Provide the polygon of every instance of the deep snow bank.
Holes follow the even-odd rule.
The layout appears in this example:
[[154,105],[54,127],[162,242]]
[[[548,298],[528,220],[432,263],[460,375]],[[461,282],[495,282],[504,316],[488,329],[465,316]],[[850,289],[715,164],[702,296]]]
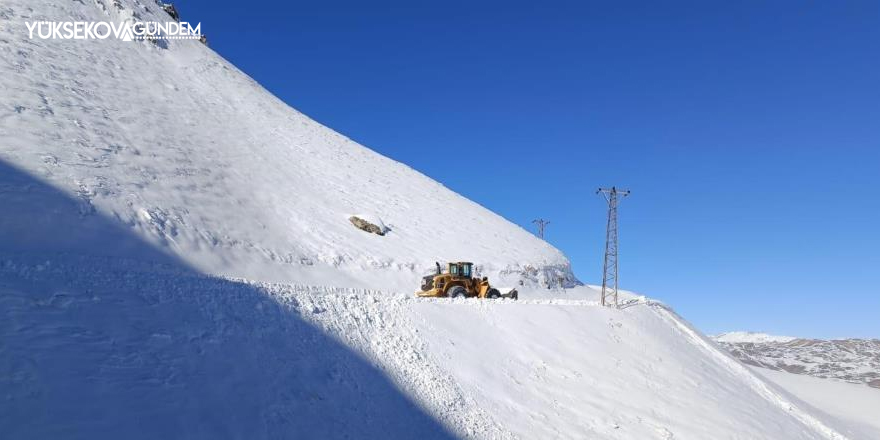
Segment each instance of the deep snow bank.
[[414,303],[413,308],[420,332],[427,340],[432,356],[453,375],[468,394],[503,426],[522,438],[684,439],[841,439],[845,438],[795,398],[768,385],[697,332],[666,307],[650,301],[635,303],[623,310],[605,308],[590,300],[538,300],[517,302],[435,301]]
[[372,361],[303,317],[318,311],[279,304],[260,286],[203,275],[175,256],[162,253],[117,222],[97,214],[80,218],[79,202],[13,168],[0,164],[0,196],[4,210],[0,223],[0,438],[13,439],[185,438],[190,439],[346,438],[391,436],[403,438],[452,438],[446,425],[426,410]]
[[835,419],[835,427],[853,439],[880,439],[880,419],[877,415],[880,408],[880,392],[860,384],[847,383],[837,379],[819,378],[756,367],[749,368],[769,381],[778,385],[804,401]]

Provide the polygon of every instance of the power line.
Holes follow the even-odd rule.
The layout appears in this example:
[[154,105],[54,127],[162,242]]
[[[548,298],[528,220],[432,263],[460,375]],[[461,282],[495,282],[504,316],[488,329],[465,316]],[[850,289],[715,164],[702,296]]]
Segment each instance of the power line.
[[538,228],[538,234],[537,234],[539,238],[544,239],[544,232],[546,225],[548,225],[551,223],[548,221],[540,218],[532,221],[533,224],[537,224]]
[[606,232],[606,240],[604,262],[601,304],[604,306],[613,301],[613,306],[618,307],[618,234],[617,217],[618,195],[625,197],[630,194],[630,190],[619,190],[615,187],[609,188],[599,188],[596,193],[602,193],[608,204],[608,214]]

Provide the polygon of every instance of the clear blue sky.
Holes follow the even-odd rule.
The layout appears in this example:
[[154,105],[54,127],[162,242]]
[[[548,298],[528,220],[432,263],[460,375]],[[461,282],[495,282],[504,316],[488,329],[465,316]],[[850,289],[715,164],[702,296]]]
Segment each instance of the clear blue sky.
[[[546,238],[569,256],[581,281],[600,283],[606,208],[595,187],[618,184],[634,192],[621,206],[621,286],[665,300],[707,333],[741,329],[811,337],[880,337],[880,25],[880,3],[875,1],[607,2],[326,2],[181,0],[177,3],[185,21],[201,22],[212,47],[290,105],[374,150],[407,164],[524,227],[539,216],[550,220]],[[462,167],[437,160],[440,151],[459,153]]]

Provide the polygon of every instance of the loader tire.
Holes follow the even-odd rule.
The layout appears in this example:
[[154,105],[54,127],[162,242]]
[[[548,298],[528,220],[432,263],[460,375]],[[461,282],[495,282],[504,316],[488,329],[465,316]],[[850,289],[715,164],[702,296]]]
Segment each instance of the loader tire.
[[455,286],[451,288],[447,291],[447,296],[451,298],[466,297],[466,290],[461,286]]
[[497,299],[501,297],[500,291],[494,288],[492,288],[487,292],[487,297],[491,299]]

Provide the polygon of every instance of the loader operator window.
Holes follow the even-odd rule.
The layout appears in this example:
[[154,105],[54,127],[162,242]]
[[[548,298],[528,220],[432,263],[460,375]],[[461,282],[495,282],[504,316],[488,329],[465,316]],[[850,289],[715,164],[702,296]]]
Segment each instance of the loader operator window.
[[462,271],[461,275],[464,277],[470,277],[471,275],[471,266],[469,265],[463,265],[462,267]]
[[451,265],[450,270],[451,274],[455,276],[459,275],[458,274],[458,266],[456,265]]

